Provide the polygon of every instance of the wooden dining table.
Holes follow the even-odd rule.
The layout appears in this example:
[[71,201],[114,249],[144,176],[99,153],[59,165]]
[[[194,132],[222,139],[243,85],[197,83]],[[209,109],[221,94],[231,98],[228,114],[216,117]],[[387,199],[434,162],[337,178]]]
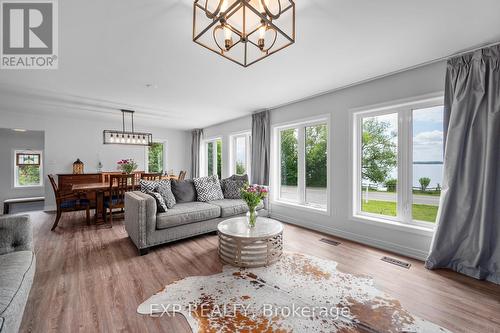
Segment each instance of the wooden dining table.
[[[79,194],[95,193],[96,202],[95,209],[95,222],[102,222],[105,220],[105,216],[106,212],[104,206],[104,199],[106,195],[110,188],[110,182],[95,182],[93,183],[89,183],[73,184],[71,188],[72,192]],[[178,176],[164,176],[160,179],[167,179],[176,180]],[[139,190],[140,186],[138,183],[134,185],[135,190]]]

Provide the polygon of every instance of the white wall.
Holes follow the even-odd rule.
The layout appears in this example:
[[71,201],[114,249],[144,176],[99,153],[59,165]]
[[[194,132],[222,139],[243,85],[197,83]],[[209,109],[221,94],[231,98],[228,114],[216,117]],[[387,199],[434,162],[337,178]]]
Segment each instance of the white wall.
[[[145,170],[145,148],[141,147],[114,145],[103,145],[102,133],[103,129],[121,129],[121,117],[117,117],[116,121],[92,113],[86,114],[82,112],[79,116],[73,113],[61,116],[61,113],[41,112],[37,114],[14,111],[2,105],[0,100],[0,128],[19,128],[31,130],[41,130],[45,132],[45,157],[44,180],[47,174],[72,173],[72,163],[79,157],[85,164],[85,173],[96,172],[98,161],[102,162],[104,171],[116,171],[116,163],[119,159],[132,158],[139,164],[139,170]],[[156,127],[146,127],[136,124],[136,130],[152,132],[154,140],[162,139],[167,141],[166,171],[172,169],[176,172],[183,170],[190,170],[190,159],[191,137],[189,131],[173,130]],[[54,209],[54,195],[49,183],[45,181],[46,210]]]
[[0,128],[0,202],[3,208],[3,201],[10,198],[29,197],[44,196],[44,190],[43,186],[38,187],[20,188],[14,188],[14,167],[15,159],[14,150],[33,150],[44,151],[44,133],[40,131],[17,132],[10,129]]
[[[409,98],[442,92],[444,88],[445,63],[441,62],[372,81],[275,109],[271,113],[271,125],[326,114],[331,114],[330,142],[332,154],[330,188],[330,216],[287,206],[271,205],[272,215],[278,219],[389,250],[416,258],[425,258],[428,252],[432,235],[431,231],[413,229],[409,230],[405,227],[395,227],[380,223],[367,223],[350,219],[350,202],[349,189],[351,185],[350,172],[351,164],[349,160],[350,133],[350,114],[352,109]],[[251,129],[251,116],[210,127],[205,129],[205,137],[221,136],[223,140],[224,176],[228,176],[229,168],[228,158],[229,146],[228,136],[233,132]]]

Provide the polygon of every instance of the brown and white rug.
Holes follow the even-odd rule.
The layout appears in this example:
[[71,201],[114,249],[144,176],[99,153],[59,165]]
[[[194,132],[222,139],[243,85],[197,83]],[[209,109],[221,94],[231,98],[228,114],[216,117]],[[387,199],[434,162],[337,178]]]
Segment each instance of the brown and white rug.
[[378,290],[374,287],[372,278],[359,277],[337,271],[335,262],[295,253],[286,253],[280,261],[269,267],[250,269],[240,269],[230,266],[224,266],[223,272],[215,275],[189,277],[168,285],[164,290],[154,295],[138,307],[139,314],[162,315],[183,315],[187,320],[193,332],[330,332],[449,332],[443,328],[415,316],[406,311],[397,300]]

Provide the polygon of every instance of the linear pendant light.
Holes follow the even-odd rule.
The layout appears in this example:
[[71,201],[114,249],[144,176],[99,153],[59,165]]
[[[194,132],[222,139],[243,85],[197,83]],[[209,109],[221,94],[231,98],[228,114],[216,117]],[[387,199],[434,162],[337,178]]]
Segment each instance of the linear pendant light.
[[[146,146],[150,146],[153,142],[153,138],[151,133],[135,132],[134,127],[134,111],[128,110],[121,110],[122,114],[122,130],[103,130],[103,144],[116,144],[125,145]],[[131,131],[125,131],[125,114],[130,115],[131,119]]]

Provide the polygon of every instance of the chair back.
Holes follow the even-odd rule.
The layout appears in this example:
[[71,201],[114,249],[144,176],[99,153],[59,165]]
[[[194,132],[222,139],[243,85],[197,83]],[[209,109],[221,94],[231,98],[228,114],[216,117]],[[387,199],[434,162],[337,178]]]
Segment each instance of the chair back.
[[183,170],[181,170],[178,177],[178,180],[184,180],[186,176],[187,172]]
[[125,193],[130,191],[134,191],[135,187],[135,182],[136,176],[133,174],[123,174],[119,175],[110,175],[109,178],[110,179],[109,186],[109,190],[111,198],[120,200],[124,200]]
[[160,180],[162,176],[162,173],[142,173],[141,175],[141,179],[144,180],[152,181],[156,180]]
[[56,183],[54,175],[50,174],[49,173],[48,177],[52,186],[56,200],[59,198],[60,191],[59,190],[57,183]]

